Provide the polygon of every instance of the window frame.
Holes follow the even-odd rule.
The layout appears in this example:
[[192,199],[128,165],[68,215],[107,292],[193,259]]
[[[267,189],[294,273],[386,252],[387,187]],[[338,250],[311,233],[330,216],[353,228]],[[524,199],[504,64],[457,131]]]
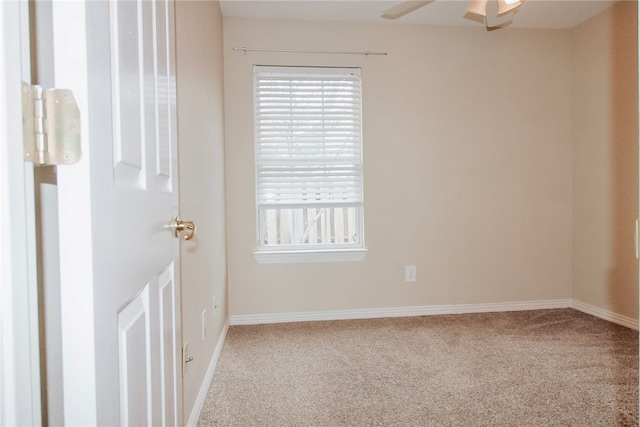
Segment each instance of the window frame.
[[[253,114],[254,136],[254,171],[255,177],[254,190],[256,214],[256,248],[254,252],[255,259],[261,263],[293,263],[358,261],[363,260],[368,251],[365,246],[364,203],[364,181],[363,143],[362,120],[363,115],[362,106],[362,80],[361,67],[319,67],[267,66],[253,65]],[[260,142],[258,116],[258,76],[275,70],[279,73],[288,74],[293,78],[306,74],[310,76],[315,76],[324,74],[332,76],[353,74],[357,75],[359,87],[358,109],[359,115],[359,172],[360,196],[359,201],[354,207],[356,212],[355,225],[358,241],[354,242],[303,244],[283,244],[265,245],[263,241],[262,218],[263,214],[266,210],[264,202],[260,204],[259,170]],[[317,205],[309,204],[307,208],[314,209],[329,209],[348,206],[334,206],[323,204]],[[298,204],[290,206],[274,204],[272,209],[305,209]]]

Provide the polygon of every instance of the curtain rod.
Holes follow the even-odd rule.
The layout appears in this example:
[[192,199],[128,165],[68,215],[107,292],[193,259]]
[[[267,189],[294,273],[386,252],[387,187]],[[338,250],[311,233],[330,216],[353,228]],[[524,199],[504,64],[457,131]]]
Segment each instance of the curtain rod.
[[236,51],[249,52],[259,52],[282,53],[309,54],[333,54],[356,55],[362,55],[367,56],[372,55],[385,56],[388,54],[385,52],[368,52],[370,51],[362,52],[334,51],[313,51],[297,50],[275,49],[252,48],[240,47],[234,47],[233,50]]

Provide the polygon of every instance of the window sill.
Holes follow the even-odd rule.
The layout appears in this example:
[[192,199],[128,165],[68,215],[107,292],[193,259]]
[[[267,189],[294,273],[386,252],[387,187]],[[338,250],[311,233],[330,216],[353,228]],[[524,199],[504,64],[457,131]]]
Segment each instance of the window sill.
[[263,264],[294,263],[313,263],[336,262],[353,262],[362,261],[365,257],[368,251],[367,249],[338,249],[336,250],[315,250],[293,251],[255,251],[254,256],[258,263]]

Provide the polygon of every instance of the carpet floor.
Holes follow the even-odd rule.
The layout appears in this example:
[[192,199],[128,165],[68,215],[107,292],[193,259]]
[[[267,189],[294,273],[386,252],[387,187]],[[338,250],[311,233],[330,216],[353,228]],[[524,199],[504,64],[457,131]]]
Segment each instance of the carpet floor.
[[275,324],[230,327],[198,422],[198,426],[638,426],[638,332],[570,309],[512,312]]

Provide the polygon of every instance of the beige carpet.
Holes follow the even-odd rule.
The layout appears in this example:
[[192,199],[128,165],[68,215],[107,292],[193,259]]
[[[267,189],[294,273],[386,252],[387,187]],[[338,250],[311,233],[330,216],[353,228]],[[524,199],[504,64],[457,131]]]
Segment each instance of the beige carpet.
[[638,332],[596,318],[571,309],[515,312],[278,324],[230,327],[198,424],[202,426],[627,426],[638,425]]

